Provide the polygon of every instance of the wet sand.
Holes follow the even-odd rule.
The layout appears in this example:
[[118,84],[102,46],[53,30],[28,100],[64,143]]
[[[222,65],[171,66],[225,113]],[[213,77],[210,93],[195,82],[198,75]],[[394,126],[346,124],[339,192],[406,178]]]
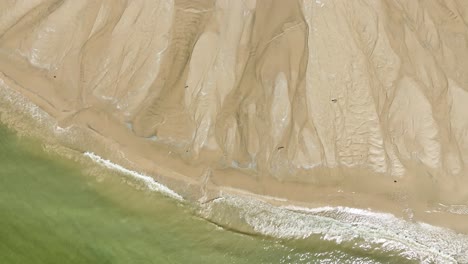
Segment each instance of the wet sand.
[[[468,49],[462,44],[466,39],[465,19],[468,6],[462,1],[419,2],[383,1],[133,1],[117,4],[113,1],[10,1],[0,4],[0,78],[2,121],[24,133],[42,137],[52,145],[66,146],[64,151],[91,152],[124,167],[150,175],[190,201],[204,203],[230,193],[256,197],[277,205],[294,204],[310,207],[334,205],[388,212],[400,217],[446,227],[467,234],[468,180],[465,165],[468,161],[468,107],[468,78],[464,71],[468,58]],[[37,110],[25,109],[30,102]]]

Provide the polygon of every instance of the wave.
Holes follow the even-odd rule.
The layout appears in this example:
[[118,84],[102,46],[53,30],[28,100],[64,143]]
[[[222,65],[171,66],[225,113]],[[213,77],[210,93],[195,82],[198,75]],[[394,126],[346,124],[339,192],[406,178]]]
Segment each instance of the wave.
[[[245,197],[222,193],[222,197],[213,200],[200,206],[199,214],[206,219],[226,228],[240,232],[260,235],[283,239],[307,239],[318,235],[321,239],[341,244],[347,243],[347,246],[365,251],[377,248],[384,253],[392,253],[397,252],[402,257],[424,263],[468,263],[468,237],[457,233],[449,229],[434,226],[420,222],[412,222],[401,219],[391,214],[346,207],[330,207],[308,208],[291,205],[278,207],[251,197]],[[157,182],[151,177],[123,167],[99,156],[91,152],[85,152],[84,155],[95,162],[108,168],[130,176],[142,182],[151,190],[160,192],[165,195],[178,200],[183,200],[183,197],[166,186]]]
[[377,248],[385,253],[398,252],[403,257],[423,263],[468,263],[468,237],[445,228],[436,227],[425,223],[407,221],[386,213],[380,213],[359,209],[343,207],[332,207],[308,208],[293,206],[277,207],[261,201],[235,196],[226,195],[222,198],[215,200],[200,209],[200,215],[222,226],[227,223],[229,228],[238,229],[243,232],[260,234],[277,238],[292,239],[305,239],[319,235],[320,239],[337,242],[337,244],[348,243],[354,248],[365,250]]
[[140,181],[144,182],[145,184],[150,190],[159,192],[165,195],[180,201],[183,200],[183,197],[177,193],[166,186],[157,182],[151,177],[123,167],[99,156],[91,152],[85,152],[84,155],[92,160],[97,163],[104,166],[109,169],[120,172],[127,175],[131,176]]

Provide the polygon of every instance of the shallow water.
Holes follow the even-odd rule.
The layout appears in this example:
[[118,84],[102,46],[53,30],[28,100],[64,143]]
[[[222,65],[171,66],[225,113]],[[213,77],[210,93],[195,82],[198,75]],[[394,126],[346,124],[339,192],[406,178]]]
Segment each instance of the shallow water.
[[[151,191],[121,174],[89,165],[83,166],[43,151],[40,144],[29,139],[20,139],[10,131],[0,127],[0,263],[415,263],[419,262],[401,257],[399,251],[381,250],[378,245],[363,247],[355,247],[356,241],[352,243],[328,241],[321,236],[311,235],[304,239],[296,238],[281,239],[256,235],[248,235],[224,229],[197,216],[197,209],[190,205]],[[236,221],[236,216],[221,216],[227,218],[232,217],[230,221]]]

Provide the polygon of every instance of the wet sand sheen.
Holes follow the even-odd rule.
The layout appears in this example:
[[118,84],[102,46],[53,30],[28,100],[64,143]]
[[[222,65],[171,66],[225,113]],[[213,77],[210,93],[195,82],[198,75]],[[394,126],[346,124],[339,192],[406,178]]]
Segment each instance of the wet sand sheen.
[[19,140],[10,132],[0,126],[0,211],[0,262],[5,263],[186,263],[260,263],[316,263],[320,260],[339,261],[343,263],[351,263],[356,260],[365,263],[378,263],[393,260],[403,263],[407,262],[395,253],[381,252],[377,249],[359,250],[315,238],[307,240],[288,241],[248,236],[224,230],[194,215],[194,208],[150,191],[143,186],[120,174],[101,169],[90,164],[86,166],[87,173],[83,174],[83,169],[71,162],[43,152],[39,143],[26,139]]

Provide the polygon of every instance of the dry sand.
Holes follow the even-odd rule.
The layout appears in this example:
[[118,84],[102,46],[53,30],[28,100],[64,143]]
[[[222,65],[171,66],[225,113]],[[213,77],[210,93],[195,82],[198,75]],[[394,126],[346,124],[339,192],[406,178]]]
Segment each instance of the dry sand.
[[[242,1],[216,0],[143,0],[125,1],[103,0],[32,0],[10,1],[0,1],[0,87],[2,98],[2,120],[21,130],[24,126],[11,106],[25,104],[11,99],[14,90],[47,113],[53,121],[48,124],[65,130],[55,130],[61,144],[80,152],[90,151],[136,170],[147,172],[190,200],[204,202],[218,196],[222,192],[241,192],[287,199],[286,203],[307,204],[311,206],[340,205],[391,212],[399,216],[449,227],[468,234],[468,178],[466,166],[468,162],[468,28],[468,2],[463,0],[428,1],[376,0],[351,1],[343,0],[288,1],[276,0]],[[264,198],[275,204],[281,200]],[[60,136],[57,131],[69,131]]]

